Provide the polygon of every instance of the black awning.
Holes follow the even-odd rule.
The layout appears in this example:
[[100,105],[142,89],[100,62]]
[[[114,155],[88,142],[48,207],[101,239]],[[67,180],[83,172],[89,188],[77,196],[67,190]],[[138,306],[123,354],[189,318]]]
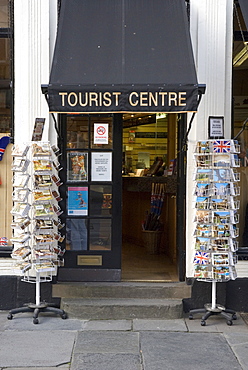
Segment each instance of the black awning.
[[49,108],[51,112],[176,112],[197,111],[198,87],[185,4],[185,0],[62,0],[59,20],[57,37],[48,89]]
[[242,13],[246,27],[247,31],[248,29],[248,1],[246,0],[239,0],[239,4],[241,8]]

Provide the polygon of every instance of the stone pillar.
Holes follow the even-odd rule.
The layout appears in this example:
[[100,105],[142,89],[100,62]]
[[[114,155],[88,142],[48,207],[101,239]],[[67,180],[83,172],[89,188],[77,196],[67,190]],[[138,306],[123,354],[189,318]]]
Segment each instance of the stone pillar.
[[[44,96],[41,91],[41,84],[47,84],[49,80],[51,53],[53,51],[54,37],[56,30],[56,0],[19,0],[14,2],[14,33],[15,53],[14,60],[15,90],[14,118],[15,130],[15,143],[20,143],[31,140],[35,119],[37,117],[42,117],[46,118],[46,122],[43,137],[44,141],[52,139],[48,136],[53,136],[53,129],[49,128],[49,117],[48,106]],[[50,47],[50,32],[52,36],[51,50]]]

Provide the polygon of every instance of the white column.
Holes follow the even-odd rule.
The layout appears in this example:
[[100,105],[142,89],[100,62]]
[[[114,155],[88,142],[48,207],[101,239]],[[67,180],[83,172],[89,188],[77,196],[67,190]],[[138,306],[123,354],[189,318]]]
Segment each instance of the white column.
[[[49,34],[50,38],[49,47],[49,62],[50,66],[52,65],[52,61],[54,50],[56,38],[57,30],[57,5],[58,1],[56,0],[50,0],[49,3],[50,10],[49,13]],[[57,133],[54,127],[54,122],[52,117],[50,114],[50,119],[49,132],[48,134],[51,144],[57,144]],[[53,115],[57,121],[57,114]],[[48,83],[49,79],[46,81],[42,83]]]
[[49,116],[47,103],[41,91],[41,84],[48,83],[49,79],[49,0],[19,0],[14,2],[14,30],[15,55],[14,59],[15,89],[14,117],[15,127],[15,143],[19,143],[31,140],[35,119],[37,117],[42,117],[46,118],[45,131],[44,129],[43,140],[48,140],[49,124]]
[[193,218],[194,212],[193,195],[194,185],[192,180],[194,171],[193,152],[196,140],[204,140],[208,138],[208,116],[224,116],[225,125],[224,130],[225,138],[230,138],[231,134],[231,98],[232,94],[231,90],[232,74],[232,32],[233,0],[190,0],[190,18],[191,34],[198,78],[198,83],[206,84],[206,92],[202,99],[197,113],[194,119],[189,138],[187,158],[187,199],[186,222],[186,277],[193,277],[193,269],[194,241],[193,235],[194,229]]

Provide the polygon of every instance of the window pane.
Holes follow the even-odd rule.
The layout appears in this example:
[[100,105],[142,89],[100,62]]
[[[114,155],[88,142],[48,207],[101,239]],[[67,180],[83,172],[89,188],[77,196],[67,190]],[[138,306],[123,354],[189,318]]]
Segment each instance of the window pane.
[[88,117],[86,116],[73,116],[71,117],[67,117],[67,148],[79,149],[88,148]]
[[104,186],[106,185],[92,185],[90,189],[90,215],[97,216],[102,216],[111,215],[112,205],[112,186],[110,185]]
[[11,78],[10,59],[10,39],[4,38],[0,38],[0,80],[10,80]]
[[[107,117],[101,116],[103,117],[91,117],[91,148],[94,149],[107,149],[112,148],[112,117]],[[99,128],[99,130],[96,129]]]
[[70,218],[72,219],[67,219],[66,224],[66,249],[69,250],[87,250],[87,233],[86,220],[84,219],[76,219]]
[[9,21],[8,10],[8,6],[9,0],[0,0],[0,27],[6,28],[9,27]]
[[3,133],[10,133],[11,125],[11,91],[9,90],[0,90],[0,132]]
[[111,220],[109,219],[94,219],[90,221],[90,250],[111,250]]

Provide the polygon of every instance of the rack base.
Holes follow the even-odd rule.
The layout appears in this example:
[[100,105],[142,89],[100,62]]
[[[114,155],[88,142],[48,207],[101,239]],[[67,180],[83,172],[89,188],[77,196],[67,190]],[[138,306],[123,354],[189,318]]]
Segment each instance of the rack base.
[[38,317],[40,312],[49,312],[54,313],[60,315],[62,319],[66,319],[67,315],[65,311],[61,309],[55,307],[50,303],[43,302],[38,305],[37,305],[33,303],[29,303],[19,308],[11,309],[8,314],[7,318],[10,320],[12,319],[14,314],[18,313],[33,312],[33,321],[34,325],[39,323]]
[[215,307],[212,307],[212,304],[208,303],[204,305],[204,308],[198,309],[193,309],[189,311],[189,319],[191,320],[193,319],[193,315],[199,313],[204,313],[201,320],[201,326],[205,326],[206,324],[206,320],[211,316],[216,315],[220,315],[224,317],[227,321],[226,320],[227,325],[231,326],[234,320],[238,319],[235,311],[230,309],[227,309],[222,305],[217,304]]

